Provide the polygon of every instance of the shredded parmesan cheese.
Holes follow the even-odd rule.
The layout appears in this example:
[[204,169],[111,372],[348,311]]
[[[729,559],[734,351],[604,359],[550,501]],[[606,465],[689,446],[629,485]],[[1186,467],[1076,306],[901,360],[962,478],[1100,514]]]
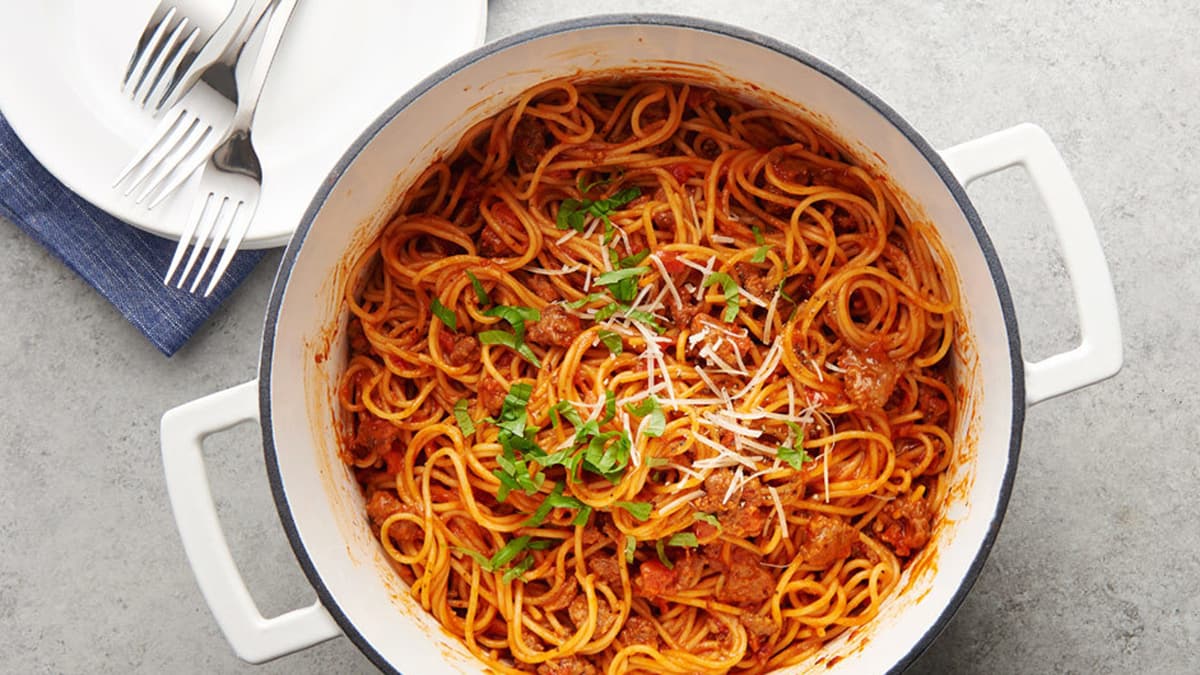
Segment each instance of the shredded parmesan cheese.
[[776,487],[772,486],[768,486],[768,490],[774,503],[775,509],[780,525],[782,537],[785,539],[789,538],[787,522],[783,506]]

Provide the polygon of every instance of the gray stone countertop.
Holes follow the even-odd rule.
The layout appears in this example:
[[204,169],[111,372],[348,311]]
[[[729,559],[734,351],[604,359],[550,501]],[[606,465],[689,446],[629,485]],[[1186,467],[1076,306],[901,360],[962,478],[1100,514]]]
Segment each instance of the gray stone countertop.
[[[1059,0],[998,3],[933,1],[749,2],[623,0],[531,2],[491,1],[489,40],[553,20],[603,11],[658,11],[709,17],[779,37],[829,61],[874,90],[940,149],[1027,120],[1043,125],[1061,149],[1095,218],[1116,286],[1124,330],[1126,367],[1115,379],[1029,409],[1014,493],[996,544],[973,591],[943,634],[911,669],[916,673],[1196,672],[1200,663],[1200,380],[1192,370],[1200,340],[1200,113],[1200,9],[1185,0],[1132,3]],[[344,637],[259,667],[242,663],[231,653],[196,587],[170,513],[159,458],[158,418],[170,407],[255,377],[261,325],[278,253],[268,256],[244,285],[177,356],[166,360],[96,293],[12,224],[0,220],[0,671],[14,673],[368,673],[374,668]],[[1071,348],[1078,339],[1070,288],[1044,213],[1029,182],[1013,170],[974,184],[970,191],[1006,266],[1028,359]],[[206,455],[220,512],[253,596],[269,616],[310,602],[314,597],[288,548],[268,493],[256,427],[245,425],[211,438]]]

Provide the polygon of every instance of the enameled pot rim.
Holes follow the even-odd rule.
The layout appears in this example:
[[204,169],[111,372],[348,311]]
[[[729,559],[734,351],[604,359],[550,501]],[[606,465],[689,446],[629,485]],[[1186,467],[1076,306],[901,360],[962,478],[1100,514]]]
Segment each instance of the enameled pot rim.
[[299,253],[314,222],[337,182],[361,152],[395,117],[426,93],[459,71],[499,52],[552,35],[586,29],[627,25],[649,25],[689,29],[747,42],[783,55],[817,71],[849,90],[882,115],[919,151],[945,185],[966,218],[982,252],[995,287],[1006,329],[1012,378],[1012,413],[1007,470],[1001,485],[996,511],[981,545],[962,582],[937,619],[890,671],[902,672],[936,639],[960,606],[979,575],[997,535],[1013,487],[1025,414],[1025,379],[1017,323],[1009,289],[998,256],[967,194],[939,154],[907,121],[872,92],[835,67],[794,46],[743,28],[699,18],[658,14],[610,14],[556,22],[522,32],[485,45],[453,61],[420,82],[385,111],[357,138],[321,185],[286,248],[278,270],[267,309],[259,370],[259,399],[266,469],[279,516],[295,556],[322,603],[344,632],[374,665],[386,673],[402,672],[382,656],[359,631],[330,592],[303,543],[284,490],[274,440],[270,386],[278,318],[287,284]]

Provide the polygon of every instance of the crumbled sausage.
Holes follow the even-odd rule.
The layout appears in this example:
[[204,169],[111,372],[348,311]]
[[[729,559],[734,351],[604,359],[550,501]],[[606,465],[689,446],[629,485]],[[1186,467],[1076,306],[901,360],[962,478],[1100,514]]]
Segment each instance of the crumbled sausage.
[[529,173],[535,170],[546,149],[545,129],[543,123],[535,118],[526,117],[519,121],[514,131],[512,141],[513,145],[512,152],[518,169],[522,172]]
[[[401,502],[393,493],[387,490],[380,490],[373,493],[368,501],[366,509],[369,517],[377,533],[389,517],[397,513],[419,514],[417,508]],[[388,529],[388,534],[391,539],[398,543],[419,539],[422,532],[421,528],[415,524],[407,521],[394,522]]]
[[355,441],[356,445],[366,450],[368,454],[385,452],[390,449],[391,444],[401,435],[401,429],[386,420],[370,415],[360,415]]
[[[596,600],[597,606],[596,625],[593,635],[597,636],[605,634],[611,628],[616,617],[605,599],[597,596]],[[576,627],[582,626],[588,618],[588,609],[587,596],[581,592],[573,599],[568,608],[568,614]]]
[[506,242],[489,226],[485,226],[480,232],[477,243],[477,247],[479,255],[487,258],[506,257],[512,254],[512,250]]
[[564,659],[552,660],[547,662],[539,666],[536,671],[538,675],[598,675],[599,671],[590,663],[579,657],[569,657]]
[[747,479],[726,501],[725,497],[734,478],[734,472],[729,469],[718,469],[709,474],[704,483],[705,495],[696,501],[696,506],[700,511],[714,514],[721,526],[721,532],[740,537],[752,537],[760,535],[770,516],[769,505],[773,504],[767,492],[762,486],[758,478]]
[[775,582],[770,572],[761,565],[761,558],[743,548],[736,548],[732,555],[728,570],[724,575],[716,595],[719,600],[736,604],[746,604],[759,603],[769,598],[774,590]]
[[631,615],[618,635],[618,640],[625,645],[646,645],[656,649],[660,648],[661,642],[656,628],[652,619],[639,615]]
[[881,409],[891,397],[896,385],[907,368],[906,362],[892,359],[880,348],[874,348],[864,351],[848,349],[838,358],[838,365],[845,371],[844,376],[845,392],[849,399],[864,409]]
[[611,587],[619,587],[621,580],[621,576],[619,564],[615,558],[604,556],[598,556],[589,559],[587,563],[588,570],[595,574],[598,580],[607,584]]
[[542,311],[540,320],[527,326],[527,337],[528,341],[544,346],[553,346],[568,347],[582,332],[579,318],[568,311],[560,304],[550,304]]
[[507,395],[507,392],[501,383],[489,377],[485,376],[480,381],[478,387],[478,396],[480,401],[491,416],[497,416],[501,411],[503,402]]
[[881,510],[876,519],[875,529],[879,532],[879,538],[888,544],[900,557],[906,557],[925,546],[930,537],[932,529],[932,515],[926,501],[913,497],[893,499]]
[[657,560],[648,560],[641,564],[637,575],[634,580],[634,589],[637,594],[650,599],[675,592],[677,577],[675,570],[667,567]]
[[852,547],[858,540],[858,532],[840,517],[814,513],[799,517],[804,536],[803,542],[799,546],[798,555],[807,565],[819,568],[825,568],[850,554]]
[[440,330],[438,342],[446,359],[452,366],[459,366],[478,362],[480,354],[480,344],[474,336],[452,333],[448,330]]
[[739,285],[752,295],[760,299],[766,300],[770,295],[773,289],[767,279],[768,275],[767,271],[754,264],[742,262],[735,264],[734,269],[737,276]]

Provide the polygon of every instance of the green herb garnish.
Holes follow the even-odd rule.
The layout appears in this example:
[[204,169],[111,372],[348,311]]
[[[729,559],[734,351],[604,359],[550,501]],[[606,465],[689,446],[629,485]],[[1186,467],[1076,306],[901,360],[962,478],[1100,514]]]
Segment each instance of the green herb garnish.
[[691,532],[680,532],[671,536],[667,544],[668,546],[687,547],[694,548],[699,546],[697,538],[695,534]]
[[611,213],[641,195],[641,188],[629,187],[605,199],[598,200],[582,199],[584,200],[565,199],[560,205],[556,218],[556,227],[561,230],[572,229],[581,233],[585,230],[586,219],[589,215],[602,220],[605,225],[605,232],[604,243],[611,241],[614,228],[609,217]]
[[804,429],[794,422],[789,421],[785,421],[793,433],[793,440],[790,447],[782,445],[778,447],[777,454],[778,458],[798,470],[802,468],[802,465],[812,459],[806,452],[803,446],[805,438]]
[[721,528],[721,524],[715,515],[701,512],[695,512],[693,515],[693,519],[697,521],[706,523],[720,530]]
[[432,302],[431,309],[432,313],[448,327],[452,331],[457,331],[456,322],[456,316],[454,312],[442,304],[439,298],[434,297]]
[[469,436],[475,434],[475,425],[468,412],[468,403],[467,399],[461,399],[455,403],[453,410],[454,416],[464,435]]
[[644,435],[651,437],[660,437],[665,430],[665,414],[656,397],[652,395],[637,404],[628,403],[625,407],[628,412],[639,417],[647,419],[646,427],[643,431]]
[[625,510],[638,520],[643,522],[647,520],[650,516],[653,508],[652,504],[645,502],[637,502],[619,501],[614,504]]
[[471,271],[467,270],[466,273],[472,284],[479,306],[482,307],[490,304],[490,297],[479,280]]
[[728,274],[721,272],[714,272],[707,277],[702,283],[702,287],[706,288],[715,284],[721,284],[726,304],[722,319],[727,323],[731,323],[736,317],[739,309],[739,289],[738,285]]
[[618,355],[622,353],[623,349],[623,338],[617,333],[610,330],[603,329],[598,332],[598,339],[607,347],[611,354]]

